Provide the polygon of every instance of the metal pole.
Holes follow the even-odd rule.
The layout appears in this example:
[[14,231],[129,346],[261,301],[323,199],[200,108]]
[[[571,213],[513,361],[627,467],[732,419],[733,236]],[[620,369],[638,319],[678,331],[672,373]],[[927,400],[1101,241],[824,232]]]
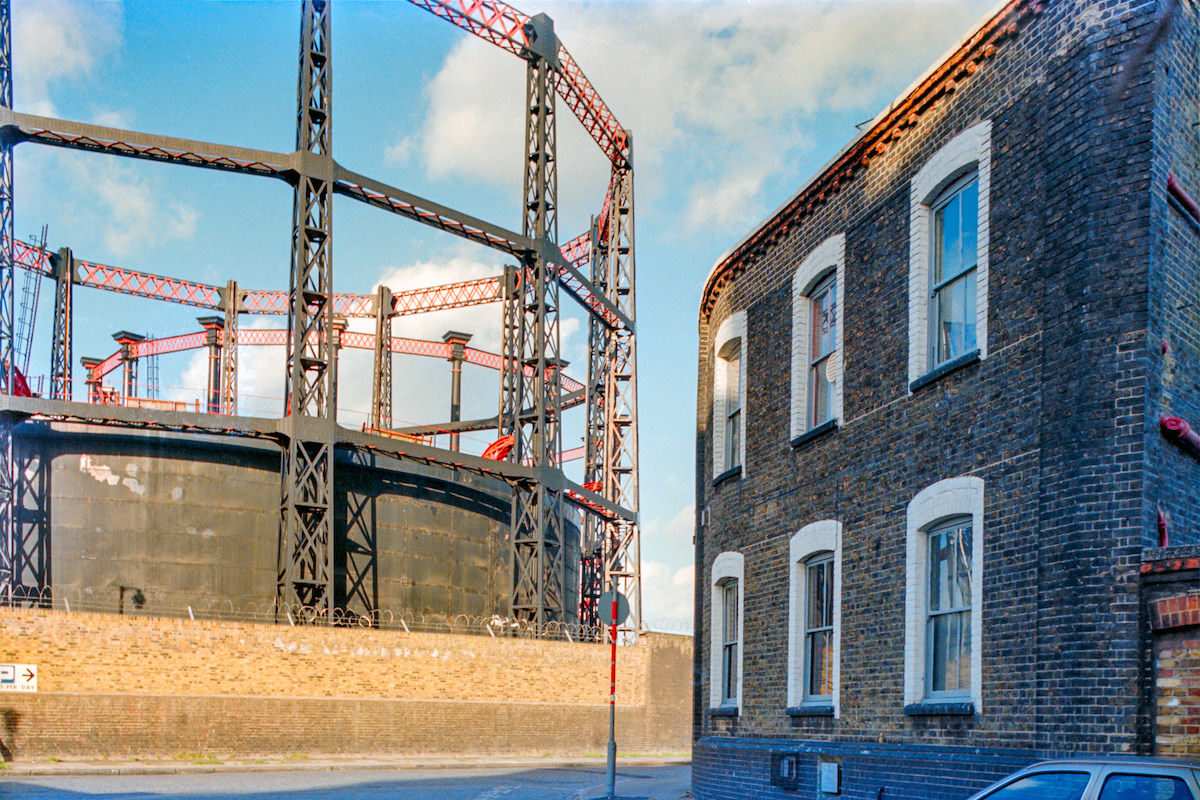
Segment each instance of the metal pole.
[[615,730],[616,679],[617,633],[618,595],[615,583],[610,583],[610,590],[612,594],[611,614],[610,619],[612,623],[610,633],[611,648],[610,675],[609,737],[607,751],[607,783],[609,800],[615,800],[615,771],[616,753]]

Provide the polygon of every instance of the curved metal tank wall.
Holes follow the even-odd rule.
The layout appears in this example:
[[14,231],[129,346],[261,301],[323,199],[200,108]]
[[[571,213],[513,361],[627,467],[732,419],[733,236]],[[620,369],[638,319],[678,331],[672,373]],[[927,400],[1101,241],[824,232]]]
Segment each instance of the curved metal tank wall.
[[[50,583],[55,607],[71,604],[120,612],[187,616],[189,605],[196,614],[270,617],[275,593],[280,481],[280,450],[272,444],[260,441],[141,431],[125,431],[71,424],[24,423],[17,428],[15,441],[22,480],[21,527],[30,556],[25,584]],[[338,600],[357,613],[373,608],[427,621],[463,614],[508,616],[512,569],[508,535],[510,494],[503,482],[363,453],[339,451],[335,468],[336,569]],[[578,525],[569,523],[565,571],[578,580]],[[567,608],[577,608],[576,583],[568,576]]]

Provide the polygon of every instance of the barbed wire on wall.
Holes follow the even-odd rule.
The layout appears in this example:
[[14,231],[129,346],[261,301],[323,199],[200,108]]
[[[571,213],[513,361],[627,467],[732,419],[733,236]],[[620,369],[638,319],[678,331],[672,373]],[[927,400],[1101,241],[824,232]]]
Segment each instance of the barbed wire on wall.
[[[66,612],[91,613],[213,621],[225,621],[292,626],[303,626],[326,623],[326,610],[309,607],[285,608],[278,616],[274,602],[236,606],[231,601],[208,599],[180,605],[150,601],[139,588],[117,586],[116,599],[105,599],[88,590],[60,586],[24,589],[11,605]],[[367,613],[342,610],[335,611],[330,622],[333,627],[488,636],[495,638],[535,638],[575,642],[595,642],[601,640],[604,631],[601,627],[551,621],[539,627],[530,621],[496,615],[485,616],[464,614],[440,615],[378,609]]]

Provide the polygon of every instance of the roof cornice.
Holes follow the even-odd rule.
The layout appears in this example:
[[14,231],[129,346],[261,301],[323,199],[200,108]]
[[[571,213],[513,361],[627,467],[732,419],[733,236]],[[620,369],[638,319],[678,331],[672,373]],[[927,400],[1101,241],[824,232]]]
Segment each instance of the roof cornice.
[[700,305],[701,318],[707,318],[723,288],[779,241],[796,225],[829,200],[918,123],[922,115],[933,108],[942,99],[951,95],[997,52],[998,48],[1015,35],[1022,24],[1044,10],[1041,0],[1009,0],[964,38],[943,60],[915,82],[895,101],[880,113],[866,131],[853,141],[820,172],[763,223],[716,262],[706,282]]

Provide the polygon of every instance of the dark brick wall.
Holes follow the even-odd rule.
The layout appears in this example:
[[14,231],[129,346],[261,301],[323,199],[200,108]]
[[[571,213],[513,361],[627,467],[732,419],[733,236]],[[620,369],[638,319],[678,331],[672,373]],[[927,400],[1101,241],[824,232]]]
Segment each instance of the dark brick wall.
[[[1195,115],[1195,9],[1187,10],[1155,56],[1133,73],[1126,94],[1112,100],[1112,86],[1129,52],[1153,26],[1156,2],[1049,2],[952,94],[924,113],[916,127],[725,286],[700,328],[696,506],[708,519],[697,531],[695,781],[697,798],[775,796],[736,790],[765,777],[768,760],[752,743],[764,738],[829,753],[855,742],[872,752],[846,768],[846,797],[876,797],[873,780],[921,762],[945,792],[932,794],[897,779],[888,784],[886,798],[965,797],[989,775],[1049,753],[1144,751],[1138,723],[1143,683],[1138,570],[1142,549],[1155,541],[1149,470],[1157,437],[1158,310],[1149,311],[1166,242],[1176,249],[1177,281],[1195,280],[1195,242],[1166,214],[1164,153],[1188,149],[1195,176]],[[907,382],[909,179],[950,137],[986,118],[992,122],[988,357],[909,394]],[[906,506],[916,493],[941,479],[975,475],[985,480],[982,712],[970,717],[908,717],[903,712]],[[840,719],[802,720],[786,716],[788,539],[808,522],[833,518],[844,524]],[[844,423],[841,429],[795,448],[789,446],[791,274],[812,248],[837,232],[846,233]],[[747,444],[744,477],[711,485],[711,336],[729,313],[747,309]],[[745,554],[745,681],[739,718],[707,716],[711,561],[725,549]],[[1197,474],[1179,474],[1174,499],[1196,512]],[[1195,370],[1189,364],[1172,391],[1198,405]],[[952,756],[964,747],[995,766],[981,772]],[[739,777],[723,784],[716,774],[731,770]],[[1177,314],[1195,325],[1197,310]]]

